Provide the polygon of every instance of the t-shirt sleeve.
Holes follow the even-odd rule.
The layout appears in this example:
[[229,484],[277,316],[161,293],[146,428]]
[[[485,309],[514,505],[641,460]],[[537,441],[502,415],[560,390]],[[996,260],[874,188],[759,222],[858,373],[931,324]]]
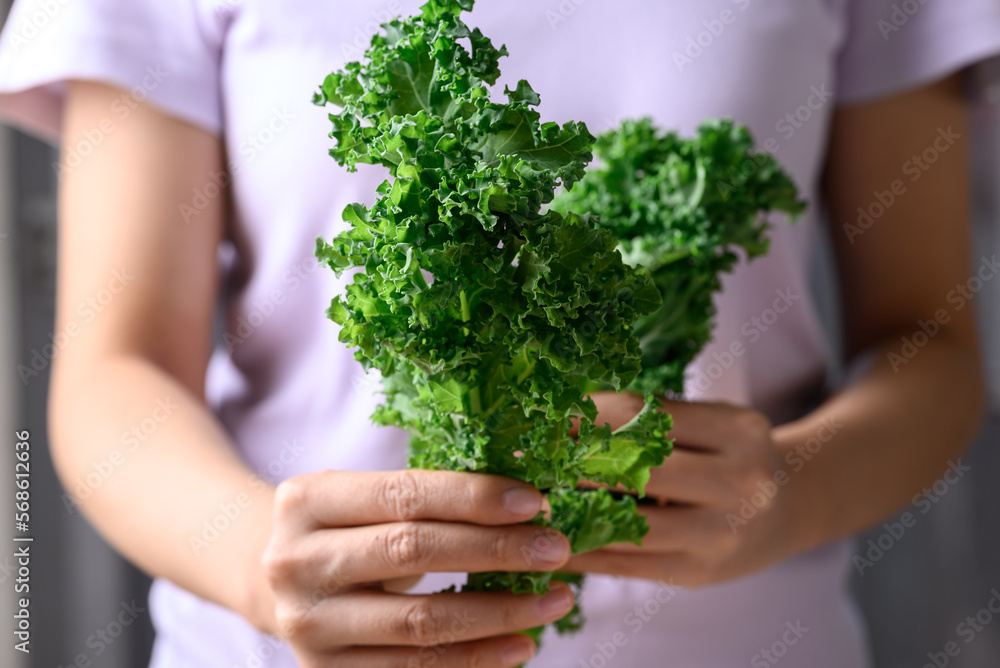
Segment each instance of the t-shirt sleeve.
[[[969,66],[1000,55],[1000,0],[842,0],[846,18],[846,35],[838,60],[838,98],[845,104],[857,103],[897,93],[929,83]],[[979,76],[977,80],[981,86],[992,86],[996,83]],[[987,74],[996,71],[987,67]]]
[[144,100],[167,113],[218,134],[222,126],[219,78],[225,16],[201,0],[16,0],[0,38],[0,118],[52,141],[58,137],[67,82],[71,80],[99,81],[123,88],[125,97],[115,108],[120,112]]

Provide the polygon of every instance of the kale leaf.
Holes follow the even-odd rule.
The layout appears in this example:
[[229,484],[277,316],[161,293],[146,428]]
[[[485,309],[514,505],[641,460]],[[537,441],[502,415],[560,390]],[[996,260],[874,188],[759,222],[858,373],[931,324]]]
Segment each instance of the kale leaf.
[[591,167],[579,183],[556,196],[551,208],[559,212],[584,211],[598,215],[600,224],[619,240],[621,253],[628,264],[649,269],[663,300],[655,312],[640,317],[636,329],[642,348],[642,370],[629,388],[640,393],[683,392],[684,370],[711,337],[715,309],[712,296],[721,289],[720,275],[733,269],[740,258],[737,248],[750,260],[768,250],[767,224],[762,212],[781,211],[795,218],[806,208],[793,182],[771,155],[754,151],[754,142],[748,129],[729,120],[712,120],[701,125],[693,139],[658,131],[651,119],[628,120],[619,128],[601,135],[594,146],[600,165]]

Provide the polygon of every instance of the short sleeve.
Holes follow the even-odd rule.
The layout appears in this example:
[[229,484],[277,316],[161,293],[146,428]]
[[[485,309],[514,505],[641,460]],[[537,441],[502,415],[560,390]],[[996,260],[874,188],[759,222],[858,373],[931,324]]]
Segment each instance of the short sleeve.
[[222,9],[213,10],[206,0],[15,0],[0,40],[0,118],[52,141],[58,137],[67,82],[74,79],[99,81],[123,88],[123,98],[109,113],[109,118],[123,113],[141,99],[174,116],[218,134],[221,130],[220,62],[225,22]]
[[[851,104],[889,95],[932,82],[971,65],[1000,55],[1000,0],[841,0],[845,15],[846,34],[838,59],[838,97],[842,103]],[[980,77],[979,84],[992,86],[995,82],[987,82]]]

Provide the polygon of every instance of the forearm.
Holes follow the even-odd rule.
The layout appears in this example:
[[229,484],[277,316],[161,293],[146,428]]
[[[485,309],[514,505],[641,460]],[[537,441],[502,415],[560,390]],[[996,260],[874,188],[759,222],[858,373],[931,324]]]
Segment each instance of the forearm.
[[889,362],[888,353],[901,354],[899,337],[874,350],[863,373],[851,384],[805,418],[773,430],[781,459],[782,476],[787,476],[784,494],[795,518],[791,531],[799,549],[805,549],[866,529],[911,503],[922,488],[940,477],[971,441],[981,420],[985,397],[977,355],[943,335],[933,338],[907,363]]
[[71,369],[56,367],[50,399],[50,433],[54,459],[69,498],[122,554],[151,575],[166,578],[197,595],[231,609],[261,624],[266,623],[266,590],[258,564],[272,524],[272,488],[240,461],[222,429],[201,401],[167,373],[138,357],[119,356],[100,359]]

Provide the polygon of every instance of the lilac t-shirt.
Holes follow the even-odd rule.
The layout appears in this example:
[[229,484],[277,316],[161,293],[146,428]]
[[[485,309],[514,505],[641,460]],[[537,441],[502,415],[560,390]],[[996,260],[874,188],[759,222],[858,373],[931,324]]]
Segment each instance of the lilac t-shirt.
[[[358,57],[380,21],[418,9],[419,0],[328,1],[198,0],[17,0],[0,44],[0,111],[12,122],[55,139],[67,78],[107,81],[129,91],[109,112],[107,132],[127,120],[129,105],[139,99],[225,138],[234,198],[232,237],[224,250],[227,329],[209,367],[208,400],[250,467],[271,481],[321,469],[389,470],[405,466],[406,438],[399,430],[371,426],[368,417],[379,400],[377,379],[365,375],[322,312],[341,283],[313,260],[314,238],[343,230],[340,212],[351,201],[371,202],[384,173],[373,167],[349,175],[327,156],[327,113],[309,104],[312,93],[327,73]],[[469,21],[510,51],[501,85],[525,77],[542,96],[543,120],[584,120],[596,134],[628,117],[653,116],[661,126],[689,133],[706,117],[729,116],[750,126],[760,143],[788,169],[814,206],[794,227],[776,220],[771,253],[725,279],[714,341],[692,367],[688,395],[756,407],[780,422],[800,413],[822,387],[832,360],[808,284],[821,208],[818,193],[831,115],[838,104],[862,102],[914,87],[1000,52],[1000,0],[480,0]],[[770,666],[776,657],[788,668],[848,668],[868,666],[863,629],[845,589],[852,547],[846,540],[803,554],[749,578],[689,592],[642,580],[591,576],[581,597],[590,622],[579,636],[546,638],[535,668]],[[159,579],[150,596],[157,636],[153,668],[295,667],[289,648],[255,630],[238,616]],[[195,224],[203,203],[219,191],[209,182],[178,209],[177,222]],[[53,169],[70,170],[93,146],[72,146]],[[454,578],[445,574],[427,578],[420,590],[432,591]]]

